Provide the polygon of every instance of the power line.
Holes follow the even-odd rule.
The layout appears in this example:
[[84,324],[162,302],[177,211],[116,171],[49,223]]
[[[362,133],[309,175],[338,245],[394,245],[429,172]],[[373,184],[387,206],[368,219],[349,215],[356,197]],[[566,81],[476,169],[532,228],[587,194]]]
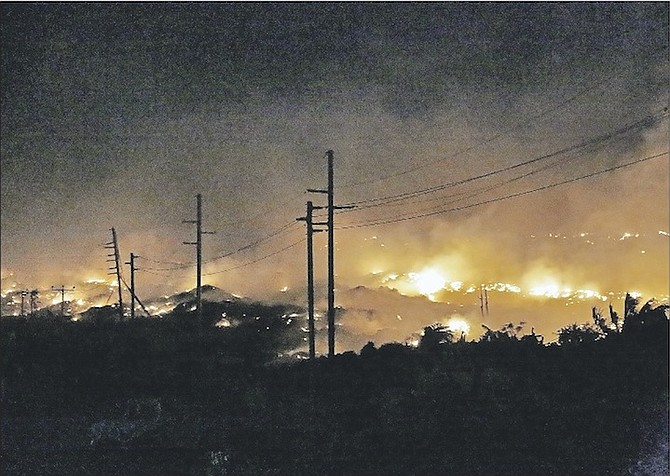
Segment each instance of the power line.
[[[420,165],[381,177],[347,184],[339,186],[343,189],[385,181],[418,171],[430,167],[437,165],[446,160],[458,157],[472,151],[481,146],[495,141],[505,136],[511,132],[534,123],[539,119],[563,108],[588,93],[609,85],[619,77],[619,73],[632,66],[632,63],[623,67],[619,68],[605,81],[594,86],[589,86],[581,89],[573,95],[562,101],[538,112],[530,117],[499,133],[493,135],[473,145],[460,150],[431,162]],[[644,60],[650,57],[661,51],[667,50],[667,44],[662,47],[654,50],[642,56]]]
[[[297,224],[293,222],[289,222],[266,235],[252,242],[246,244],[232,251],[204,261],[203,264],[208,264],[234,255],[241,252],[246,251],[274,238],[284,234],[292,227]],[[196,265],[196,263],[182,263],[165,261],[161,261],[141,256],[135,256],[138,258],[157,263],[173,263],[177,266],[163,268],[153,267],[145,267],[144,270],[163,271],[170,271],[186,269],[190,268]]]
[[213,272],[208,273],[204,273],[203,276],[209,276],[219,274],[238,269],[254,264],[279,254],[304,242],[305,238],[303,238],[279,250],[254,260],[235,266],[225,269]]
[[418,197],[410,197],[415,200],[405,199],[401,199],[391,200],[387,202],[381,202],[364,205],[351,210],[342,211],[347,212],[363,210],[380,207],[393,206],[399,207],[419,203],[434,202],[439,200],[454,199],[452,202],[465,200],[482,194],[500,187],[523,179],[530,176],[558,166],[563,166],[576,160],[579,156],[575,156],[565,161],[544,165],[535,169],[515,177],[476,189],[471,191],[465,190],[448,195],[429,198],[418,199]]
[[533,189],[506,195],[468,205],[408,216],[392,218],[373,222],[359,223],[341,226],[337,229],[344,229],[359,228],[389,224],[423,218],[450,212],[460,211],[478,206],[497,202],[522,196],[578,181],[605,173],[625,168],[669,154],[667,151],[661,153],[636,160],[623,164],[559,182],[554,183]]
[[450,182],[419,190],[386,196],[367,199],[351,202],[347,205],[354,205],[359,206],[363,204],[379,202],[396,201],[432,193],[452,187],[464,184],[506,172],[566,153],[571,152],[612,139],[617,136],[633,130],[652,125],[668,116],[667,107],[651,115],[647,116],[612,132],[593,137],[559,150],[515,164],[461,180]]
[[296,226],[296,222],[289,222],[274,231],[263,237],[255,241],[242,246],[235,250],[224,254],[214,258],[209,259],[204,263],[211,263],[221,259],[226,258],[233,255],[252,248],[262,243],[278,236],[286,233],[284,232],[292,227]]

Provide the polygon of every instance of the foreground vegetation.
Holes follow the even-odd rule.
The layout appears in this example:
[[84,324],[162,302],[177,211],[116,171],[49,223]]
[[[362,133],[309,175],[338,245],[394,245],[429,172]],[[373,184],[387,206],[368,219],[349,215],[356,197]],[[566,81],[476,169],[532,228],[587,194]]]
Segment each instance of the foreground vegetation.
[[512,332],[489,330],[479,342],[453,342],[439,327],[428,328],[418,349],[398,344],[366,345],[359,354],[346,353],[331,359],[277,363],[277,353],[296,346],[296,328],[279,307],[239,325],[223,328],[197,324],[187,312],[159,320],[60,322],[56,320],[4,319],[2,323],[2,474],[190,474],[291,475],[295,474],[466,475],[667,474],[668,384],[668,318],[633,322],[597,339],[573,332],[562,345],[544,346],[534,336],[519,337]]

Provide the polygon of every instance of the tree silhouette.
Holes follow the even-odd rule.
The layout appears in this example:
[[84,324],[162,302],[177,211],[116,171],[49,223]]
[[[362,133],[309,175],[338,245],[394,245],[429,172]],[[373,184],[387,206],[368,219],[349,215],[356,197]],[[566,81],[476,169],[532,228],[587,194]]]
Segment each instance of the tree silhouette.
[[648,300],[637,312],[635,308],[640,300],[627,294],[625,305],[625,319],[623,325],[622,332],[627,335],[631,335],[652,337],[659,334],[662,336],[667,335],[669,304],[659,304],[653,299]]
[[504,342],[519,341],[519,335],[523,329],[525,322],[521,321],[517,326],[510,322],[504,325],[499,329],[495,330],[484,324],[481,325],[485,330],[484,334],[480,338],[480,342]]
[[454,338],[453,331],[448,327],[438,323],[436,323],[424,328],[422,337],[419,343],[419,350],[433,352],[437,350],[441,344],[453,342]]
[[361,357],[370,357],[374,355],[376,353],[377,349],[373,341],[368,341],[368,343],[364,346],[362,348],[360,352]]
[[578,324],[574,323],[558,330],[558,343],[561,345],[575,345],[595,342],[603,336],[603,332],[587,323],[583,324]]

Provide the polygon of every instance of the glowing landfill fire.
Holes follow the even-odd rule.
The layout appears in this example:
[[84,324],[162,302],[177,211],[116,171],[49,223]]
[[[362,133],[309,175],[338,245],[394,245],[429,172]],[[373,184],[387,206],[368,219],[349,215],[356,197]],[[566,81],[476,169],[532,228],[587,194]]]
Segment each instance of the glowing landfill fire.
[[444,288],[447,282],[445,278],[436,270],[433,268],[427,268],[418,273],[409,273],[408,276],[419,293],[428,297],[429,299],[434,300],[434,293]]
[[607,301],[609,297],[601,295],[598,291],[586,289],[580,289],[574,290],[567,287],[562,287],[553,282],[544,282],[546,283],[533,286],[529,289],[528,294],[535,297],[541,297],[557,299],[561,298],[566,299],[575,299],[579,300],[590,299],[597,299],[603,301]]
[[[395,289],[404,294],[413,295],[421,295],[426,296],[429,300],[435,301],[435,293],[443,290],[460,291],[463,285],[463,281],[448,281],[443,272],[434,267],[428,267],[418,272],[411,272],[401,275],[394,273],[389,274],[381,282],[391,289]],[[380,274],[372,272],[372,274]]]
[[607,301],[609,297],[591,289],[577,289],[559,284],[557,280],[551,277],[545,277],[530,283],[528,287],[524,289],[515,284],[500,282],[487,283],[482,285],[472,284],[465,287],[463,281],[449,281],[445,276],[446,274],[433,265],[418,272],[411,272],[404,274],[391,273],[381,280],[382,284],[403,294],[412,296],[421,295],[425,296],[432,301],[436,301],[436,295],[439,291],[462,292],[469,294],[478,293],[482,290],[518,294],[524,293],[531,297],[555,299],[580,300],[596,299],[602,301]]
[[446,322],[446,327],[453,332],[454,338],[458,339],[462,337],[464,338],[468,333],[470,329],[469,325],[465,320],[458,318],[452,318]]

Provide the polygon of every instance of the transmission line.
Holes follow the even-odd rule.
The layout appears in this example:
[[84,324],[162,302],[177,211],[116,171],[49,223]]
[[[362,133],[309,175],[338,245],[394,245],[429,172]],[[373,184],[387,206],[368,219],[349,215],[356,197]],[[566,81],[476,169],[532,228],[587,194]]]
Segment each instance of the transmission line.
[[347,225],[339,226],[338,229],[344,229],[359,228],[382,225],[418,219],[450,212],[460,211],[478,206],[497,202],[530,194],[567,184],[609,172],[625,168],[669,154],[667,151],[661,153],[608,168],[563,181],[550,184],[533,189],[515,193],[458,207],[401,217],[390,218],[385,220],[380,220],[373,222],[358,223]]
[[[493,135],[473,145],[460,150],[431,162],[417,166],[384,176],[362,181],[341,185],[340,188],[346,189],[388,180],[418,171],[419,170],[437,165],[446,160],[458,157],[468,153],[483,145],[493,142],[505,136],[511,132],[534,123],[539,119],[563,108],[577,99],[593,91],[609,85],[619,77],[619,74],[632,65],[627,65],[618,69],[603,82],[595,85],[586,87],[581,89],[571,96],[564,100],[547,108],[542,110],[528,118],[501,132]],[[648,53],[642,57],[646,59],[661,51],[668,50],[667,44],[662,47]]]
[[348,203],[348,205],[355,205],[358,207],[363,204],[381,202],[397,201],[437,192],[454,186],[461,185],[509,171],[544,160],[606,141],[630,131],[650,126],[669,116],[666,107],[664,109],[625,126],[621,128],[611,132],[587,139],[581,142],[556,151],[515,164],[490,171],[479,175],[456,181],[446,183],[423,189],[391,195],[361,200]]
[[213,272],[208,273],[204,273],[203,276],[209,276],[223,273],[242,268],[259,262],[279,254],[304,242],[305,238],[304,237],[299,240],[281,249],[251,261],[225,269]]

